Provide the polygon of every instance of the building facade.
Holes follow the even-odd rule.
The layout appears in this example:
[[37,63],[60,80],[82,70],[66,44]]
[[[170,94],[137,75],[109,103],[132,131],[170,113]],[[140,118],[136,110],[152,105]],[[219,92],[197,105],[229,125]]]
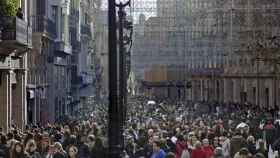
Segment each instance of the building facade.
[[77,1],[72,1],[71,6],[72,17],[71,20],[71,37],[72,43],[75,47],[72,58],[72,73],[71,100],[70,104],[71,110],[71,115],[75,115],[77,116],[80,114],[79,111],[85,111],[89,108],[85,105],[90,105],[93,103],[88,103],[88,100],[95,101],[93,99],[96,95],[96,88],[94,83],[95,77],[95,52],[93,46],[95,42],[94,39],[94,26],[96,22],[95,19],[96,15],[96,11],[100,6],[98,1],[75,0]]
[[[32,47],[32,30],[30,26],[29,15],[32,10],[32,6],[30,2],[25,0],[18,1],[18,7],[22,9],[22,17],[13,15],[8,15],[2,14],[4,10],[1,10],[0,21],[0,63],[0,114],[0,126],[4,132],[7,132],[12,125],[17,127],[21,129],[24,129],[27,122],[27,101],[26,97],[27,81],[27,57]],[[1,5],[5,5],[3,1]]]
[[29,93],[28,100],[30,113],[29,120],[30,123],[45,123],[58,121],[70,116],[77,116],[81,96],[89,96],[93,95],[93,81],[94,71],[91,70],[90,64],[92,64],[91,52],[93,21],[91,8],[94,6],[94,1],[72,0],[61,0],[53,1],[47,0],[41,1],[37,1],[33,1],[33,5],[36,6],[36,10],[34,10],[32,15],[33,29],[33,49],[29,56],[28,95]]
[[70,44],[69,18],[70,14],[70,1],[50,1],[46,0],[44,1],[32,1],[34,6],[36,6],[36,10],[34,10],[32,15],[33,29],[34,48],[29,57],[29,77],[28,81],[30,94],[28,100],[30,113],[29,120],[30,123],[41,123],[54,122],[67,113],[68,108],[67,105],[67,97],[70,92],[71,71],[69,66],[72,53],[72,47]]
[[[247,102],[267,108],[273,108],[280,105],[279,99],[279,78],[277,77],[279,73],[277,64],[279,58],[278,45],[279,23],[276,18],[279,14],[279,2],[275,0],[267,2],[265,1],[245,0],[216,0],[212,1],[202,0],[175,1],[162,3],[163,0],[158,0],[158,13],[156,17],[152,17],[146,20],[144,24],[139,23],[136,28],[142,25],[145,31],[144,35],[140,35],[136,30],[133,56],[134,62],[134,70],[137,77],[145,81],[145,71],[149,71],[154,67],[163,66],[186,74],[183,80],[183,83],[191,82],[192,87],[186,90],[185,100],[229,102],[243,103]],[[182,81],[181,79],[175,79],[175,82]],[[163,79],[165,82],[170,80]]]
[[101,100],[106,100],[109,93],[108,92],[109,75],[108,66],[108,32],[107,11],[105,10],[99,10],[96,15],[98,23],[95,24],[95,41],[94,45],[95,53],[95,71],[96,73],[95,84],[97,92],[97,98]]

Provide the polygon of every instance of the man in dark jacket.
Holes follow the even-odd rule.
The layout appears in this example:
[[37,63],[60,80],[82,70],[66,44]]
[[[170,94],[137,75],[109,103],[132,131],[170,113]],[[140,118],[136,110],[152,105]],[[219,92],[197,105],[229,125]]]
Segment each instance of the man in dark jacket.
[[6,137],[2,134],[0,134],[0,158],[9,158],[9,148],[7,146],[7,142]]
[[245,138],[242,137],[240,132],[241,131],[237,130],[236,129],[235,136],[233,136],[230,142],[230,149],[231,157],[234,157],[235,153],[237,153],[240,149],[245,147],[247,146]]
[[146,157],[149,158],[152,156],[153,152],[153,143],[154,141],[152,137],[150,138],[149,138],[148,142],[145,146],[144,149]]
[[80,141],[78,144],[78,157],[81,158],[89,158],[90,156],[90,152],[89,147],[86,143],[86,141],[87,137],[85,136],[81,136]]
[[271,145],[274,143],[275,139],[275,134],[276,130],[272,122],[272,121],[269,120],[268,122],[264,127],[265,136],[267,144],[267,146],[268,148],[270,144]]

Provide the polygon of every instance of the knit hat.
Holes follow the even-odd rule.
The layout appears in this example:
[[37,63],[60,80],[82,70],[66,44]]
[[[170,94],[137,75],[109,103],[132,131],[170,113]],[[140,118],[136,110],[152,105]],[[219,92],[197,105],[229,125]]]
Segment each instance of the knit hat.
[[241,148],[239,152],[240,155],[248,155],[249,154],[249,150],[246,148]]

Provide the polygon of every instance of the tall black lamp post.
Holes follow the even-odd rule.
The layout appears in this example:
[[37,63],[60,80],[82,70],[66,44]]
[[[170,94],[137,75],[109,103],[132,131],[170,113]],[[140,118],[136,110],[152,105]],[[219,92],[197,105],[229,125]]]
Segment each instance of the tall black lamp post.
[[[126,6],[130,5],[130,0],[123,4],[123,3],[116,4],[116,0],[108,0],[108,9],[109,7],[108,15],[109,25],[108,29],[109,35],[109,41],[108,45],[109,49],[109,127],[109,158],[122,158],[122,152],[124,148],[124,135],[123,137],[126,108],[125,109],[126,99],[126,84],[127,80],[125,59],[126,57],[126,53],[123,32],[125,25],[125,14],[124,10]],[[119,23],[119,54],[117,51],[117,32],[116,11],[116,7],[118,7]]]
[[116,17],[116,13],[115,0],[108,0],[108,25],[109,23],[108,32],[109,38],[108,43],[109,59],[108,57],[109,69],[109,122],[108,128],[109,146],[109,153],[108,157],[111,158],[121,158],[121,139],[120,141],[121,135],[121,121],[119,116],[120,110],[119,106],[120,108],[118,93],[118,87],[117,80],[118,82],[117,55],[117,32]]

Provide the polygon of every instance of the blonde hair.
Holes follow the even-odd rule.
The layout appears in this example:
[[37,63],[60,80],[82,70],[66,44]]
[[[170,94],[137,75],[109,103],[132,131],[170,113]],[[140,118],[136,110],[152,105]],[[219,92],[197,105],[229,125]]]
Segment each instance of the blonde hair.
[[26,144],[25,151],[28,151],[32,145],[33,146],[36,148],[37,148],[37,147],[36,143],[34,139],[30,139]]
[[55,142],[54,145],[54,147],[60,151],[64,150],[63,149],[62,144],[59,142]]
[[254,143],[255,142],[255,138],[253,136],[249,136],[247,139],[247,142],[253,142]]
[[78,152],[78,148],[76,146],[72,145],[71,145],[68,150],[68,153],[71,148],[74,150],[75,154],[79,153]]
[[195,143],[195,147],[198,148],[202,147],[201,146],[201,142],[200,141],[196,141]]

